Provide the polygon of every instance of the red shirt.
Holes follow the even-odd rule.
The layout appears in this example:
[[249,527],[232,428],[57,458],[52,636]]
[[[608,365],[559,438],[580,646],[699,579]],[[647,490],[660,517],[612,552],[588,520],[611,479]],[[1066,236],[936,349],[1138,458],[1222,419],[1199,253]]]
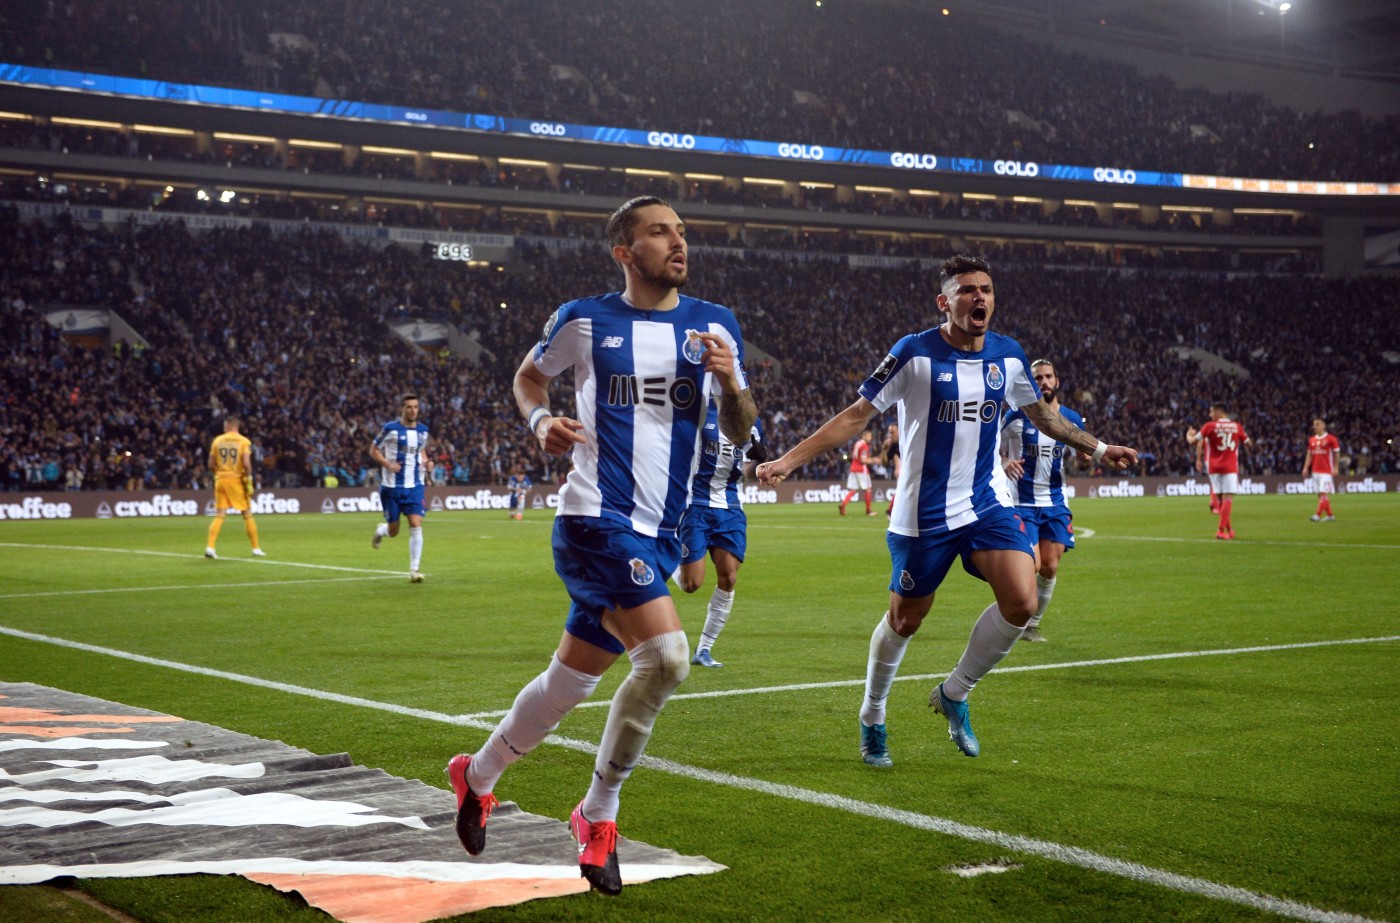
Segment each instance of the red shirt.
[[1249,438],[1240,423],[1227,419],[1209,421],[1202,426],[1199,432],[1205,444],[1206,464],[1207,472],[1213,474],[1238,473],[1238,448],[1248,442]]
[[871,458],[869,443],[862,439],[857,441],[853,450],[851,461],[850,470],[853,473],[865,473],[868,469],[867,465]]
[[1329,433],[1309,437],[1307,451],[1310,464],[1309,471],[1314,474],[1336,474],[1337,470],[1336,461],[1336,454],[1340,447],[1339,442],[1335,436]]

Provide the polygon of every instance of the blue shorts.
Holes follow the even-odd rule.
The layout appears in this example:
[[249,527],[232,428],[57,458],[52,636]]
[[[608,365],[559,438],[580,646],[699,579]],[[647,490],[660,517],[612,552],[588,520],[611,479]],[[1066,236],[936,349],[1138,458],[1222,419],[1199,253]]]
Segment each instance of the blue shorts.
[[1051,507],[1018,507],[1017,511],[1022,517],[1028,535],[1033,546],[1047,540],[1060,544],[1068,550],[1075,548],[1071,514],[1068,507],[1063,505]]
[[741,507],[727,509],[691,505],[686,511],[679,527],[681,564],[689,564],[704,559],[709,549],[720,548],[730,553],[742,563],[746,550],[746,515]]
[[425,515],[423,500],[424,496],[424,488],[421,486],[410,488],[380,487],[380,496],[385,522],[397,522],[401,515]]
[[662,596],[669,596],[668,579],[678,566],[680,555],[680,540],[672,534],[654,538],[636,532],[626,524],[607,518],[575,516],[557,516],[553,525],[552,540],[556,570],[572,601],[565,627],[567,633],[608,652],[623,653],[624,645],[601,625],[604,611],[634,608]]
[[970,553],[982,550],[1020,550],[1033,557],[1033,547],[1021,517],[1015,508],[1001,507],[986,514],[975,522],[952,531],[913,537],[887,532],[887,540],[892,562],[892,576],[889,589],[901,596],[913,598],[931,595],[944,580],[954,560],[961,555],[964,571],[979,579],[985,579],[970,561]]

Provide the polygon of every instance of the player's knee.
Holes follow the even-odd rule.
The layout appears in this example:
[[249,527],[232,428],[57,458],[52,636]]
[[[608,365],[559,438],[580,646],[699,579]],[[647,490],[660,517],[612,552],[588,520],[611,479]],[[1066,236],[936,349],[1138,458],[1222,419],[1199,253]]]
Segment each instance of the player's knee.
[[998,601],[998,607],[1004,619],[1012,625],[1023,626],[1027,623],[1038,607],[1038,600],[1032,593],[1029,597],[1003,601]]
[[638,646],[632,654],[633,676],[646,690],[650,699],[663,701],[688,677],[690,652],[685,632],[679,630],[662,634]]
[[693,578],[682,572],[677,580],[680,587],[685,593],[690,594],[695,592],[701,587],[701,582],[698,578]]
[[675,632],[679,636],[676,643],[668,643],[666,652],[661,661],[659,672],[661,683],[665,685],[668,694],[679,686],[688,676],[690,669],[690,652],[688,642],[683,632]]
[[929,610],[925,609],[921,611],[913,609],[906,609],[894,608],[888,614],[888,621],[891,628],[900,636],[906,638],[912,637],[919,629]]

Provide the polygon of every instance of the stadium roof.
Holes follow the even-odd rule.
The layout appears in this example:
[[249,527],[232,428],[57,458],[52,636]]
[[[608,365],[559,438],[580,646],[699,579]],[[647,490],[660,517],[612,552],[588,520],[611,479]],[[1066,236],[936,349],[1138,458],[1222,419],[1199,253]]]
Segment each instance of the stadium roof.
[[1102,35],[1120,43],[1125,41],[1188,51],[1192,54],[1270,64],[1323,67],[1357,77],[1400,81],[1400,4],[1392,0],[974,0],[964,5],[984,14],[993,13],[1068,35],[1085,36]]

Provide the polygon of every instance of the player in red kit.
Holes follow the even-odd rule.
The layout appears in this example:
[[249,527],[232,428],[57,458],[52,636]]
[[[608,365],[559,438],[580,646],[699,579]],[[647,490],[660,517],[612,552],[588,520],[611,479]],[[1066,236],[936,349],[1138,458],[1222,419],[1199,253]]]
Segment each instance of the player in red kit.
[[1213,403],[1210,408],[1211,419],[1198,430],[1193,427],[1188,429],[1187,442],[1192,445],[1203,444],[1206,451],[1205,465],[1198,456],[1197,467],[1208,474],[1212,489],[1219,498],[1219,523],[1216,539],[1232,540],[1235,536],[1231,520],[1233,495],[1238,491],[1238,452],[1250,440],[1242,425],[1230,419],[1223,404]]
[[872,484],[869,467],[874,460],[871,452],[872,430],[866,429],[856,443],[852,453],[847,482],[848,491],[839,505],[839,515],[845,515],[847,505],[852,498],[863,492],[867,517],[875,515],[872,509]]
[[1337,456],[1341,445],[1335,436],[1327,432],[1325,420],[1316,417],[1312,422],[1313,434],[1308,440],[1302,476],[1311,478],[1319,497],[1317,509],[1311,518],[1312,522],[1335,520],[1329,497],[1330,493],[1335,492],[1334,476],[1337,472]]

